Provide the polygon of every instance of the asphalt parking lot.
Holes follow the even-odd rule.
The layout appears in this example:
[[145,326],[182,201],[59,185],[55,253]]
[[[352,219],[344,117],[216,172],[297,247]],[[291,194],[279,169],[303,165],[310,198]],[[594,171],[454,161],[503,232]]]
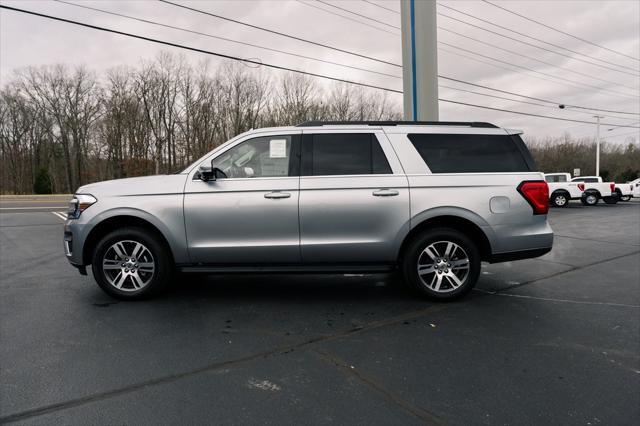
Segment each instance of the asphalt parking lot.
[[82,277],[65,261],[62,250],[62,220],[46,208],[3,210],[0,219],[0,422],[26,424],[433,424],[640,424],[640,201],[585,207],[577,203],[563,209],[551,209],[550,220],[556,235],[553,252],[538,259],[485,266],[478,288],[460,302],[445,304],[420,300],[398,287],[395,275],[335,276],[182,276],[168,295],[146,302],[119,302],[106,296],[89,277]]

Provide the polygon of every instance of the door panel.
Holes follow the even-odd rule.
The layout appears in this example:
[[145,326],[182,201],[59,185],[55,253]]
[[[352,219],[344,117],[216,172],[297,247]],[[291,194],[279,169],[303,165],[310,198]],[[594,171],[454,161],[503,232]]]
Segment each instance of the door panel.
[[[300,178],[300,223],[302,259],[305,263],[326,262],[344,263],[355,262],[391,262],[395,260],[398,243],[397,237],[409,231],[409,193],[405,176],[384,175],[374,176],[363,176],[325,177],[321,176],[305,177]],[[380,190],[386,193],[382,195],[373,195]]]
[[188,182],[184,200],[185,222],[191,262],[212,264],[219,263],[295,263],[300,261],[298,216],[299,177],[278,178],[228,179],[222,179],[212,182],[204,182],[198,179]]

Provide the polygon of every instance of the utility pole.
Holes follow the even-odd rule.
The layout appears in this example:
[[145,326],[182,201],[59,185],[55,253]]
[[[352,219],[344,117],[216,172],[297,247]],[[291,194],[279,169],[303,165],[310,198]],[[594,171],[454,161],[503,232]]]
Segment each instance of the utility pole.
[[596,176],[600,176],[600,171],[599,173],[600,167],[600,119],[605,117],[598,115],[594,116],[595,119],[596,117],[596,163],[595,174]]
[[436,0],[400,0],[401,6],[401,20],[403,63],[403,94],[404,118],[409,121],[439,121],[438,98],[437,34],[436,9]]

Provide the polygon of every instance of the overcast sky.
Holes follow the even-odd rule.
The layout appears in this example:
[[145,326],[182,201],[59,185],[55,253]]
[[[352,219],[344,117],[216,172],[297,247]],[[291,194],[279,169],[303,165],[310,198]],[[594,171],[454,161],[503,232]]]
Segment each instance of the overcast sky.
[[[519,69],[443,45],[439,49],[439,74],[454,78],[539,98],[575,105],[636,113],[640,111],[638,70],[640,62],[556,32],[480,1],[441,1],[444,5],[591,57],[580,56],[564,51],[568,55],[622,71],[610,70],[500,37],[442,16],[437,16],[440,27],[549,63],[545,64],[500,50],[440,29],[437,39],[463,49],[547,74],[543,75]],[[98,72],[121,65],[137,66],[141,59],[152,59],[161,49],[183,54],[194,65],[207,55],[185,51],[5,10],[0,10],[0,79],[3,84],[10,79],[12,70],[27,66],[61,63],[72,65],[83,64]],[[396,63],[402,63],[400,38],[396,29],[368,20],[311,0],[195,1],[181,3],[203,10]],[[139,22],[48,0],[32,1],[14,1],[0,0],[1,4],[35,11],[199,48],[357,81],[402,90],[401,79],[307,60]],[[622,1],[509,1],[495,0],[497,4],[584,39],[636,58],[640,57],[640,2],[636,0]],[[83,1],[88,6],[232,39],[248,42],[399,76],[399,68],[318,47],[154,1],[105,1]],[[440,120],[488,121],[506,127],[523,129],[530,137],[558,136],[567,131],[577,136],[594,135],[596,126],[536,118],[455,105],[440,102]],[[441,87],[440,98],[538,114],[593,121],[593,112],[543,107],[487,97]],[[395,26],[400,26],[400,15],[386,9],[400,10],[400,0],[373,0],[380,8],[361,0],[327,1],[329,3]],[[441,6],[438,12],[556,51],[561,50],[495,27]],[[621,142],[630,137],[640,138],[639,129],[604,126],[601,133],[612,141]],[[638,126],[640,116],[603,113],[605,122]],[[494,92],[442,80],[439,84],[498,95]],[[401,94],[389,94],[390,98],[401,106]],[[551,76],[572,80],[577,83],[559,81]],[[211,65],[219,64],[221,60],[211,57]],[[349,19],[366,22],[368,26]]]

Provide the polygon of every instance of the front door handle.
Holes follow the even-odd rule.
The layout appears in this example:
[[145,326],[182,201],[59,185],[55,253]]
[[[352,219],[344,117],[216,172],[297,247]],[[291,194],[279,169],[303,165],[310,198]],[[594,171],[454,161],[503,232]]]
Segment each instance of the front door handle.
[[374,191],[372,194],[375,196],[395,196],[399,195],[399,191],[390,189],[381,189]]
[[291,197],[291,194],[286,192],[280,192],[276,191],[274,192],[270,192],[265,194],[264,197],[270,199],[282,199]]

